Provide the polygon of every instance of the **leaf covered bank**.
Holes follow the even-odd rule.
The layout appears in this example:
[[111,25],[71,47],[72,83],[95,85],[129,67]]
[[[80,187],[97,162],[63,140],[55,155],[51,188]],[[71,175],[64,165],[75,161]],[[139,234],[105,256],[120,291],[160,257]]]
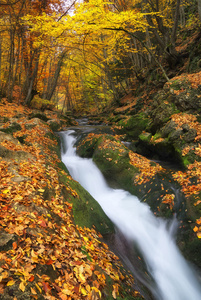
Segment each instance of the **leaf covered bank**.
[[[108,246],[103,241],[102,234],[111,234],[114,230],[112,225],[99,206],[79,184],[73,180],[60,160],[60,147],[58,137],[54,135],[50,127],[56,123],[60,125],[68,124],[67,120],[58,117],[56,113],[50,112],[39,113],[13,103],[4,102],[0,104],[1,113],[0,124],[0,179],[0,279],[0,299],[4,300],[37,299],[60,299],[64,300],[73,299],[142,299],[138,291],[133,290],[134,282],[132,276],[127,274],[123,268],[117,256],[109,250]],[[79,218],[84,210],[85,218]]]

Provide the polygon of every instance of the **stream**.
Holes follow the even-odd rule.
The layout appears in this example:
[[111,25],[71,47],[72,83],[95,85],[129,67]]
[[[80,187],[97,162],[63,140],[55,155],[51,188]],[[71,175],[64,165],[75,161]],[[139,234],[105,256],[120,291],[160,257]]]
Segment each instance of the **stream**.
[[[178,224],[176,217],[171,220],[165,220],[154,215],[147,204],[141,203],[137,197],[122,189],[114,189],[110,188],[100,171],[91,159],[82,158],[76,155],[76,149],[74,145],[76,142],[76,134],[74,130],[70,130],[61,133],[63,145],[62,156],[62,160],[68,169],[72,177],[82,185],[93,197],[99,203],[106,214],[111,220],[123,235],[126,243],[136,245],[142,255],[150,281],[146,284],[154,298],[158,300],[201,300],[201,286],[198,275],[191,264],[186,261],[182,255],[176,244],[175,237]],[[124,261],[130,259],[124,256]]]

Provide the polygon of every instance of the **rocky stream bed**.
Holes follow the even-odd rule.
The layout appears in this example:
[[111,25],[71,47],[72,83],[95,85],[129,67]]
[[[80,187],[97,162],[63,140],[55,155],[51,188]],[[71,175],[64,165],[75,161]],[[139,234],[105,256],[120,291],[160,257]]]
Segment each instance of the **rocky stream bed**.
[[[15,299],[63,299],[143,299],[152,299],[150,293],[125,269],[117,256],[109,249],[108,245],[115,231],[114,225],[105,214],[98,203],[72,178],[61,160],[60,138],[56,132],[78,125],[71,116],[62,117],[58,112],[32,110],[4,100],[0,104],[1,111],[0,122],[0,154],[1,160],[0,203],[1,207],[0,226],[0,299],[6,300]],[[176,214],[180,223],[177,236],[177,243],[185,258],[193,263],[199,272],[201,265],[200,253],[201,247],[201,155],[200,140],[201,136],[200,113],[200,86],[192,86],[190,80],[184,84],[181,78],[173,80],[154,96],[150,105],[143,106],[143,99],[133,99],[133,103],[124,106],[101,118],[91,117],[92,122],[103,122],[111,125],[112,133],[91,132],[82,137],[77,144],[78,153],[83,157],[91,157],[101,170],[111,186],[125,189],[149,205],[156,216],[169,219]],[[157,160],[172,161],[177,168],[164,168]],[[128,148],[126,142],[131,143]]]

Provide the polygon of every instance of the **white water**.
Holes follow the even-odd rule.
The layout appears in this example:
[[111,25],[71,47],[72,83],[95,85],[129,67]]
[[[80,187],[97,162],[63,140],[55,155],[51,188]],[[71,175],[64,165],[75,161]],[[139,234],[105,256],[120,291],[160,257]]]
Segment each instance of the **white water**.
[[103,176],[91,159],[85,159],[81,158],[76,155],[76,150],[73,146],[76,140],[72,135],[72,130],[62,134],[64,140],[66,151],[62,153],[62,160],[67,167],[72,177],[80,183],[99,203],[107,215],[128,239],[136,242],[141,250],[148,269],[155,281],[158,289],[156,298],[164,300],[201,300],[201,288],[197,278],[194,272],[181,254],[175,243],[173,235],[176,224],[176,220],[172,220],[171,225],[160,218],[155,217],[148,205],[140,202],[138,198],[123,190],[119,190],[111,189],[107,184]]

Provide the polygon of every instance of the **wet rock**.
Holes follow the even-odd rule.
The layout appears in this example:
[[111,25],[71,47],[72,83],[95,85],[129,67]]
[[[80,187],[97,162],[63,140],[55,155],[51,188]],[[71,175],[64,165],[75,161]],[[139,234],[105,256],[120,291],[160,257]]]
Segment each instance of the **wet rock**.
[[60,121],[56,119],[52,119],[52,120],[47,121],[47,123],[53,131],[55,131],[59,130],[59,129],[61,126],[61,122]]
[[197,131],[193,128],[189,129],[183,136],[183,140],[188,143],[193,142],[195,138],[197,135]]
[[36,118],[32,118],[31,120],[27,120],[23,123],[25,123],[25,128],[27,129],[31,129],[37,126],[43,126],[44,128],[44,121],[40,120],[42,119]]
[[190,128],[189,124],[183,124],[182,127],[184,133],[188,132]]
[[166,124],[165,125],[161,130],[161,135],[164,139],[164,137],[168,137],[168,135],[176,129],[176,124],[175,122],[171,120],[172,121],[170,121]]
[[33,155],[27,152],[23,151],[14,151],[10,150],[5,147],[0,145],[0,157],[9,159],[20,160],[31,159],[35,159]]
[[179,129],[170,133],[169,138],[170,141],[174,141],[180,139],[180,138],[183,134],[183,130]]
[[0,131],[2,131],[6,133],[12,134],[14,132],[21,130],[21,128],[20,124],[19,124],[15,122],[12,121],[14,120],[10,120],[10,125],[9,123],[7,127],[2,126],[4,125],[0,126]]
[[14,143],[15,145],[19,145],[21,143],[17,140],[19,139],[14,138],[11,134],[6,134],[8,133],[2,132],[0,130],[0,143],[6,141],[8,141]]
[[6,251],[11,248],[12,248],[12,243],[17,240],[17,236],[16,235],[7,233],[3,231],[0,231],[0,251]]

